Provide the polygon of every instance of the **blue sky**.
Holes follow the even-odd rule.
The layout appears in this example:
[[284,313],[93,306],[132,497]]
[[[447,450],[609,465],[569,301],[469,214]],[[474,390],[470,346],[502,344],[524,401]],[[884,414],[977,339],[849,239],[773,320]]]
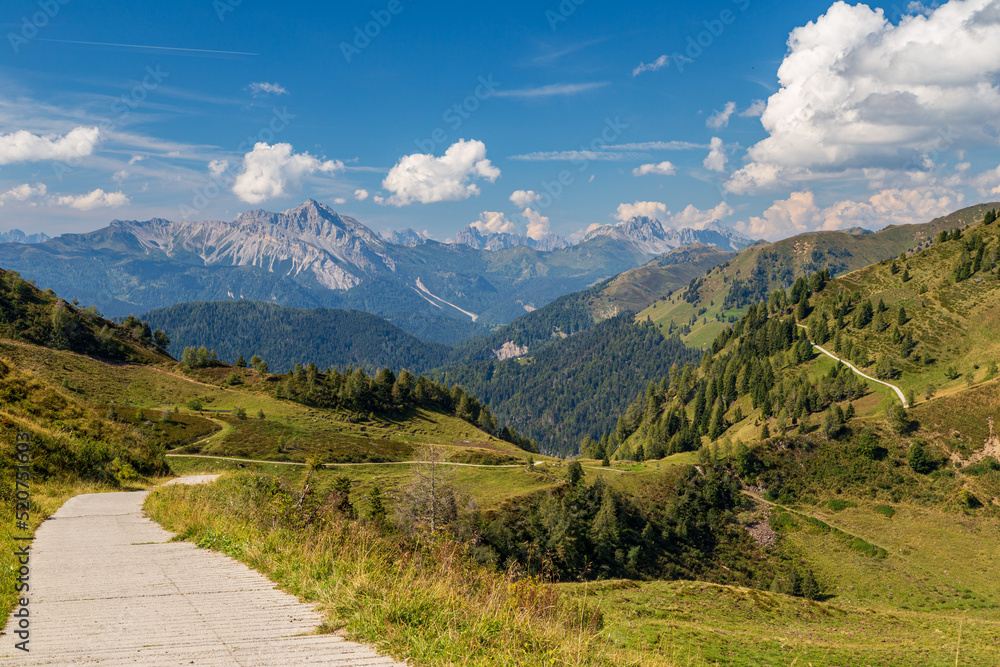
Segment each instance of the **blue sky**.
[[1000,1],[974,0],[907,6],[733,0],[613,3],[596,0],[428,4],[405,0],[347,3],[180,0],[153,2],[58,0],[7,0],[0,16],[0,231],[15,227],[54,234],[98,229],[114,218],[232,219],[248,208],[283,210],[314,197],[378,230],[414,227],[442,240],[473,221],[483,229],[569,236],[636,214],[649,214],[677,227],[722,222],[755,237],[777,238],[812,229],[918,222],[975,202],[1000,199],[997,139]]

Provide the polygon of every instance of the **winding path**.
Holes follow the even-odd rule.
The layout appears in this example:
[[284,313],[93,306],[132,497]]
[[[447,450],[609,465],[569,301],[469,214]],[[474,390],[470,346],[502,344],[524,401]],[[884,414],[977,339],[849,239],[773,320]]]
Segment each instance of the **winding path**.
[[[330,634],[315,634],[324,617],[314,608],[279,590],[268,579],[229,557],[182,542],[171,542],[172,534],[141,514],[147,492],[88,494],[71,498],[37,530],[30,552],[30,652],[17,650],[13,616],[0,640],[0,666],[147,665],[159,667],[189,665],[230,667],[316,665],[404,667],[370,648]],[[214,475],[176,479],[184,484],[211,481]]]
[[[307,466],[305,462],[297,462],[262,460],[206,455],[184,454],[165,454],[169,458],[189,458],[219,460],[243,463],[272,464],[276,465]],[[426,464],[432,463],[428,461],[422,461],[409,460],[405,461],[383,462],[341,463],[327,463],[321,465],[324,467],[361,466],[380,466]],[[523,468],[526,464],[504,464],[500,465],[478,464],[473,464],[439,461],[438,465],[479,468],[493,468],[502,469]],[[533,465],[539,465],[545,461],[536,461]]]
[[[866,379],[889,388],[895,392],[901,401],[904,408],[909,408],[910,406],[906,399],[905,395],[899,387],[877,379],[866,374],[861,371],[848,361],[839,358],[830,352],[810,341],[811,345],[825,355],[845,365],[858,375]],[[804,325],[796,324],[799,328],[808,329]]]

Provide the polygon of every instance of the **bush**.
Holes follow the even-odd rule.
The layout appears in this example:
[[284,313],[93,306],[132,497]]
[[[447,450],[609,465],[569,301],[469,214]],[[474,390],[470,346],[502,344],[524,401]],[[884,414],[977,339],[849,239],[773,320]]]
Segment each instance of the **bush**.
[[850,507],[855,507],[858,505],[854,502],[850,501],[846,501],[842,499],[830,499],[827,503],[830,509],[838,512]]
[[888,455],[888,449],[881,445],[880,439],[877,433],[868,429],[859,437],[858,453],[866,458],[873,460],[882,460]]
[[893,507],[889,505],[878,505],[873,509],[878,513],[888,518],[892,518],[896,513]]
[[199,397],[195,397],[190,399],[187,403],[188,409],[201,412],[204,408],[204,403]]
[[929,474],[937,467],[936,463],[928,453],[921,443],[915,441],[909,449],[908,458],[908,462],[911,469],[918,474]]

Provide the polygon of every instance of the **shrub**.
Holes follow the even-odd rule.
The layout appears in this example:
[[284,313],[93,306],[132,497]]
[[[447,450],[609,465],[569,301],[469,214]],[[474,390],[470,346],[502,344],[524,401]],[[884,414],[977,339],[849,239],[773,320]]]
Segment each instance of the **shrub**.
[[830,499],[827,503],[830,509],[838,512],[850,507],[855,507],[858,505],[854,502],[850,501],[846,501],[842,499]]
[[888,518],[892,518],[896,513],[893,507],[889,505],[878,505],[873,509],[878,513]]
[[201,412],[204,408],[204,405],[202,399],[195,397],[190,399],[187,403],[188,409]]
[[928,474],[936,468],[936,463],[928,453],[921,443],[915,441],[909,449],[908,458],[908,462],[911,469],[918,474]]

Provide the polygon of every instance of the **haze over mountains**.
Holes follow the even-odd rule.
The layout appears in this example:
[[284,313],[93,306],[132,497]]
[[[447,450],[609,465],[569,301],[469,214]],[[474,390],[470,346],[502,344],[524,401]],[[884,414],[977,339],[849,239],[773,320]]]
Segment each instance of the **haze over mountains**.
[[722,227],[675,232],[646,217],[611,227],[604,233],[595,233],[577,245],[549,250],[560,242],[539,243],[513,234],[485,234],[471,227],[469,243],[442,244],[409,230],[384,238],[353,219],[311,199],[299,207],[279,213],[253,209],[230,221],[115,221],[103,229],[85,234],[70,234],[32,244],[0,244],[0,264],[66,296],[97,307],[108,316],[121,316],[186,302],[245,299],[299,307],[353,308],[376,314],[425,339],[449,343],[514,319],[555,299],[650,261],[656,256],[689,240],[725,245],[727,250],[751,244],[750,240]]

